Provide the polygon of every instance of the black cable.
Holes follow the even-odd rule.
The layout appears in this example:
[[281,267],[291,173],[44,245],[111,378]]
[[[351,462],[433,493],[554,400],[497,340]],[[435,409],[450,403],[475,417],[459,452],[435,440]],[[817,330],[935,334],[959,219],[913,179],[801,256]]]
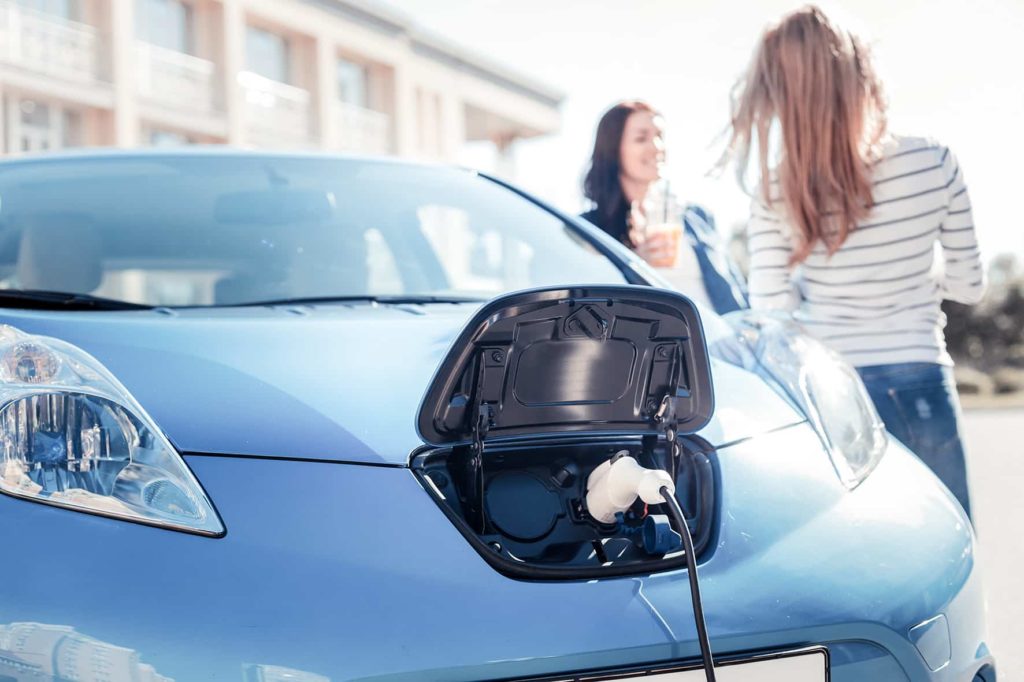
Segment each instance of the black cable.
[[666,487],[661,487],[660,493],[668,506],[670,515],[675,526],[682,536],[685,554],[694,618],[707,682],[716,682],[713,659],[702,606],[693,541],[686,519],[676,498]]

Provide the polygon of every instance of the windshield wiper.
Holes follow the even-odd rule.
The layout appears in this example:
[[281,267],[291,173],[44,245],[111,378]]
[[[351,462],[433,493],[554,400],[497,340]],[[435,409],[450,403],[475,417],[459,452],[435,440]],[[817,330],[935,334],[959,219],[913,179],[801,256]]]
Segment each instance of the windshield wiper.
[[152,306],[80,293],[40,290],[0,289],[0,307],[7,307],[49,310],[145,310],[152,309]]
[[293,305],[308,305],[357,302],[391,304],[406,304],[447,303],[455,304],[462,303],[478,303],[488,300],[480,297],[460,296],[420,295],[336,295],[332,296],[300,297],[252,301],[221,305],[216,307],[267,307]]

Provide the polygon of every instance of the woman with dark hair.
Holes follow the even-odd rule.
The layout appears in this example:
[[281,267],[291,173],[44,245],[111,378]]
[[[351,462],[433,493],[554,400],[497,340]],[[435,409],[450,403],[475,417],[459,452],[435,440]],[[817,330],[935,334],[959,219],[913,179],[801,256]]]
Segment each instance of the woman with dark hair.
[[660,205],[654,209],[650,204],[654,194],[651,190],[661,177],[665,157],[662,118],[649,104],[641,101],[624,101],[615,105],[602,116],[598,125],[591,161],[583,183],[584,194],[593,204],[593,208],[581,216],[635,251],[683,293],[722,314],[746,307],[745,289],[741,275],[721,248],[711,215],[698,206],[692,205],[677,212],[671,196],[660,195]]
[[738,83],[733,104],[731,154],[742,177],[752,156],[761,175],[748,228],[751,302],[755,309],[788,310],[809,332],[843,355],[859,372],[888,430],[919,456],[939,476],[970,515],[967,475],[959,427],[960,409],[943,332],[942,299],[976,304],[983,295],[984,278],[964,174],[951,149],[927,138],[887,134],[886,103],[866,49],[855,36],[835,25],[815,6],[791,13],[763,34],[746,77]]

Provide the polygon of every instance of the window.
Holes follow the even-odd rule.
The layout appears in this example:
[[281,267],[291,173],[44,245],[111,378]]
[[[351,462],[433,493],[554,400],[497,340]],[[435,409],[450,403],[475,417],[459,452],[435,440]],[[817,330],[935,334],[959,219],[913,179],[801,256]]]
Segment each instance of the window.
[[366,259],[368,286],[369,290],[389,295],[403,293],[403,286],[401,272],[396,262],[395,256],[381,232],[375,228],[370,228],[364,234],[364,239],[366,243]]
[[136,25],[137,34],[140,39],[154,45],[186,54],[194,54],[193,31],[193,11],[192,6],[180,0],[141,0],[137,6]]
[[69,20],[78,20],[80,15],[78,4],[75,0],[17,0],[17,5],[27,9],[39,12]]
[[269,79],[284,83],[290,83],[289,41],[284,36],[261,28],[251,26],[247,27],[246,53],[246,69]]
[[149,131],[148,136],[149,145],[156,147],[169,147],[186,145],[194,142],[186,135],[178,132],[165,130],[158,130],[154,129]]
[[[623,272],[579,233],[556,216],[495,183],[459,170],[388,163],[299,157],[188,155],[167,155],[6,164],[0,171],[0,202],[7,218],[0,226],[0,286],[88,293],[157,306],[229,304],[306,297],[407,295],[486,298],[512,290],[556,284],[625,282]],[[60,243],[66,247],[58,251],[19,247],[27,243]]]
[[339,98],[344,102],[365,108],[369,108],[369,77],[368,68],[364,65],[343,59],[339,59],[337,67],[337,77]]
[[8,134],[8,150],[25,152],[38,152],[74,146],[81,144],[81,115],[76,111],[46,102],[25,98],[12,97],[8,102],[8,120],[10,124]]
[[491,224],[483,223],[475,225],[470,214],[462,208],[440,205],[425,205],[418,210],[420,228],[436,256],[441,262],[454,289],[487,292],[499,292],[503,290],[529,288],[531,280],[530,267],[539,260],[538,245],[513,233],[505,233]]

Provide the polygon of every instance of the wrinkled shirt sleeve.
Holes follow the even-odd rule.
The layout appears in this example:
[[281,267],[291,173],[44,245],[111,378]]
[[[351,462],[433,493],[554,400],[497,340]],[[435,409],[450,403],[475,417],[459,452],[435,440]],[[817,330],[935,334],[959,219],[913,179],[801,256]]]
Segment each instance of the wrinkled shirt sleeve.
[[947,208],[940,230],[939,239],[942,249],[944,265],[944,273],[940,283],[943,298],[972,305],[982,300],[985,288],[984,271],[975,231],[971,203],[962,171],[958,162],[952,152],[947,147],[943,152],[942,163],[946,178]]

